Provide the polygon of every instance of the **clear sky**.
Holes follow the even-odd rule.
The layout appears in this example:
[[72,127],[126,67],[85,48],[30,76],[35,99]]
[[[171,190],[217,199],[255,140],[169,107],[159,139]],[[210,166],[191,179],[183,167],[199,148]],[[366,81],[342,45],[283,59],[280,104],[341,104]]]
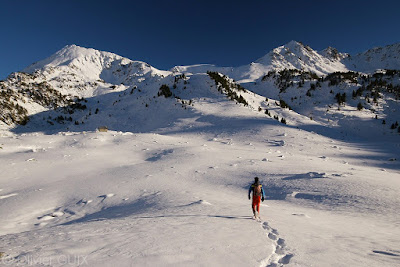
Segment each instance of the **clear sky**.
[[371,48],[400,42],[400,1],[381,0],[377,1],[363,0],[244,0],[240,1],[210,0],[165,0],[161,1],[151,0],[131,1],[113,0],[109,1],[93,0],[22,0],[18,1],[0,0],[0,79],[4,79],[11,72],[20,70],[34,62],[46,58],[66,45],[71,44],[112,52],[131,59],[144,61],[160,69],[168,69],[176,65],[210,63],[222,66],[237,66],[249,63],[261,57],[274,48],[293,40],[300,41],[320,51],[328,46],[336,47],[339,51],[355,54]]

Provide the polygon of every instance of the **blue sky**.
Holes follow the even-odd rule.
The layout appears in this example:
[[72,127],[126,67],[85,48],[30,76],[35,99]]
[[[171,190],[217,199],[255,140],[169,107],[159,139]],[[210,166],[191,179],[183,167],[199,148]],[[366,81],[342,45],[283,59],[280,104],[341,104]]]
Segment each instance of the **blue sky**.
[[46,58],[69,43],[115,53],[133,60],[142,60],[160,69],[168,69],[176,65],[185,65],[203,63],[210,63],[222,66],[237,66],[249,63],[261,57],[272,49],[293,40],[300,41],[319,51],[331,45],[343,52],[354,54],[371,48],[400,42],[400,1],[369,1],[349,0],[345,1],[305,0],[272,1],[268,0],[227,1],[221,0],[185,0],[162,1],[144,0],[140,1],[62,0],[10,1],[0,0],[0,79],[4,79],[11,72],[20,70],[34,62]]

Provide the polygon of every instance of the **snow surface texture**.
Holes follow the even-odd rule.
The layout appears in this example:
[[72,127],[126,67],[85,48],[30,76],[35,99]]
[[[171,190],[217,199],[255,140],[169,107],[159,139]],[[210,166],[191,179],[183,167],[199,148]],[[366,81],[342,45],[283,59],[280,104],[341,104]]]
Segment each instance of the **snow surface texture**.
[[[13,266],[266,266],[399,266],[400,262],[400,169],[399,136],[373,120],[371,110],[357,111],[351,103],[327,116],[325,108],[305,106],[305,102],[295,102],[297,111],[281,108],[279,98],[295,96],[302,88],[281,93],[272,80],[260,80],[270,70],[290,67],[303,68],[323,74],[348,69],[349,56],[330,48],[318,53],[298,42],[291,42],[246,67],[217,69],[209,65],[177,67],[170,71],[160,71],[142,62],[128,60],[113,54],[69,45],[49,58],[25,69],[32,74],[30,82],[45,81],[64,94],[86,97],[88,109],[70,114],[79,124],[58,123],[49,124],[49,117],[59,116],[61,112],[43,108],[26,101],[31,118],[27,125],[12,127],[2,124],[0,130],[0,155],[2,166],[0,184],[0,264]],[[252,220],[251,204],[247,197],[247,190],[255,175],[261,178],[268,198],[261,205],[261,223]],[[233,91],[247,101],[246,105],[227,99],[228,92],[205,72],[209,70],[223,72]],[[398,101],[387,97],[378,103],[377,115],[397,118]],[[320,91],[316,90],[314,101],[329,103],[326,91],[332,89],[322,82]],[[167,84],[177,98],[158,96],[161,84]],[[229,77],[246,82],[256,82],[243,91],[239,91]],[[285,125],[264,113],[266,109],[274,116],[288,120]],[[97,132],[96,127],[108,126],[109,132]],[[353,85],[344,84],[342,90],[351,90]],[[368,53],[385,53],[378,49]],[[311,110],[314,120],[309,118]]]

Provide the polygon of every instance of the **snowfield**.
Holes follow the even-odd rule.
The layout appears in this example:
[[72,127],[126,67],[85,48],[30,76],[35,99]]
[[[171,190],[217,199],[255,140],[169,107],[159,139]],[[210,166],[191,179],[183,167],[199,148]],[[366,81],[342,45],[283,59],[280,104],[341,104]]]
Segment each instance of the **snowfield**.
[[[0,121],[0,265],[6,266],[333,266],[400,266],[400,137],[398,132],[381,123],[384,117],[389,123],[399,119],[398,100],[386,95],[376,103],[369,104],[377,110],[364,109],[357,112],[358,100],[349,99],[344,106],[331,107],[334,97],[328,90],[353,90],[357,85],[340,84],[336,87],[328,87],[327,82],[313,92],[314,98],[303,97],[312,82],[280,92],[274,81],[261,79],[269,70],[291,65],[300,68],[313,65],[320,75],[335,70],[347,70],[348,55],[330,49],[317,53],[294,42],[274,50],[252,65],[236,68],[220,68],[210,65],[180,66],[170,71],[160,71],[143,62],[129,60],[110,53],[69,46],[47,59],[27,68],[32,75],[24,82],[37,83],[46,81],[58,91],[82,97],[87,109],[76,110],[55,121],[66,112],[42,107],[25,99],[19,103],[28,108],[30,119],[27,125],[7,125]],[[267,196],[261,207],[261,223],[252,219],[251,202],[247,197],[248,189],[255,176],[259,176]],[[234,89],[226,90],[208,74],[208,70],[226,72],[225,81]],[[294,110],[282,107],[282,98],[293,99]],[[230,77],[242,81],[247,90],[241,90]],[[163,84],[168,85],[174,97],[161,90]],[[108,126],[108,132],[96,131],[99,126]],[[18,87],[10,82],[10,89]]]
[[[89,266],[195,265],[274,266],[395,266],[399,264],[399,201],[400,184],[399,163],[389,159],[399,157],[398,148],[379,144],[346,142],[282,125],[272,119],[256,118],[261,124],[250,123],[246,125],[234,123],[235,117],[221,116],[221,120],[228,120],[223,128],[197,131],[181,125],[181,131],[159,134],[155,133],[137,134],[126,132],[67,132],[51,135],[36,133],[2,136],[1,141],[2,150],[1,203],[1,249],[7,256],[2,258],[3,264],[62,266],[66,258],[77,266],[78,260]],[[267,196],[261,207],[262,224],[252,220],[250,202],[247,198],[247,189],[254,176],[262,177]]]

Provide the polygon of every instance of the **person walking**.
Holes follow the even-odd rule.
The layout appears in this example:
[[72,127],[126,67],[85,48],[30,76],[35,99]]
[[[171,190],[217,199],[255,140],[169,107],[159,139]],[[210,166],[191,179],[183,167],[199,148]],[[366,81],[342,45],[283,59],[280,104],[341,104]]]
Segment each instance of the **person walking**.
[[264,201],[265,197],[264,191],[261,184],[260,185],[259,178],[257,177],[254,178],[254,182],[249,188],[248,195],[249,201],[251,198],[251,192],[252,194],[252,205],[253,215],[254,215],[253,219],[261,220],[259,215],[260,211],[259,209],[260,207],[260,202],[263,201]]

